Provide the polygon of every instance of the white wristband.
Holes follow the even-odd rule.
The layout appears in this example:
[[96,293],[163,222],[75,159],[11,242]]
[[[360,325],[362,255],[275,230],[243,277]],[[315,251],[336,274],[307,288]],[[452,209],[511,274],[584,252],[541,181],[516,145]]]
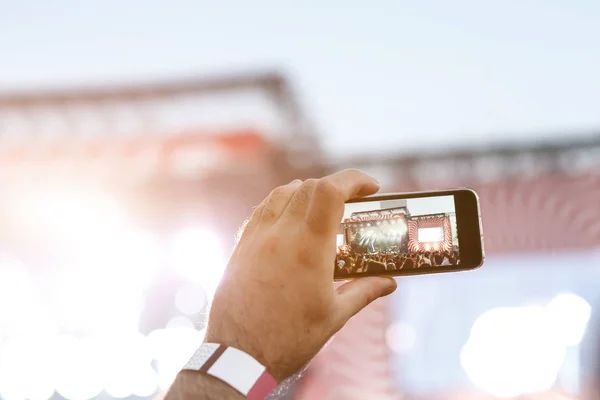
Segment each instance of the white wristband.
[[267,372],[265,367],[248,354],[235,348],[212,343],[205,343],[199,348],[188,362],[182,369],[202,372],[212,376],[228,384],[250,400],[263,400],[277,385],[275,379]]

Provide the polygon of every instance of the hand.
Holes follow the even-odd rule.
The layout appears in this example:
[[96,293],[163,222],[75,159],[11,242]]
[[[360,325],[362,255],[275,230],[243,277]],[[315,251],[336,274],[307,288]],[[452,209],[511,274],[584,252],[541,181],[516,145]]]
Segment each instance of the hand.
[[278,382],[292,375],[314,357],[331,336],[344,326],[349,319],[375,299],[392,293],[397,287],[395,279],[382,277],[366,277],[347,282],[335,290],[332,284],[336,251],[336,235],[343,216],[345,201],[377,192],[379,185],[374,179],[359,171],[347,170],[319,179],[310,179],[304,182],[296,180],[285,186],[276,188],[256,209],[245,227],[212,303],[205,341],[233,346],[253,356],[265,366]]

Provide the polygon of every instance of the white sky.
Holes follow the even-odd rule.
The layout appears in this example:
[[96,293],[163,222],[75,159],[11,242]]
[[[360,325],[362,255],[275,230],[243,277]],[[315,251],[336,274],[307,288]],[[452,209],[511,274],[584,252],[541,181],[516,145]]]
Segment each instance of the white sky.
[[437,197],[432,197],[412,199],[408,199],[407,203],[407,207],[411,214],[412,215],[422,215],[444,213],[450,213],[455,211],[454,196],[435,196]]
[[343,219],[349,218],[352,213],[356,212],[376,210],[382,209],[381,204],[383,203],[379,201],[368,201],[364,202],[346,204],[344,212]]
[[237,1],[175,0],[168,3],[152,0],[107,0],[90,2],[55,0],[51,2],[0,0],[0,87],[29,88],[166,78],[278,66],[289,72],[303,102],[323,137],[327,149],[334,154],[412,150],[426,146],[462,146],[474,143],[567,138],[565,132],[600,128],[600,23],[600,1],[524,0],[482,1],[473,0],[435,1],[382,0],[374,3],[352,0],[278,2],[274,0]]
[[[423,215],[441,213],[449,213],[455,211],[454,196],[436,196],[434,197],[412,199],[407,199],[407,207],[411,214],[412,215]],[[349,218],[352,213],[362,211],[367,211],[391,208],[397,206],[393,201],[366,201],[368,202],[353,203],[347,204],[345,208],[343,219]]]

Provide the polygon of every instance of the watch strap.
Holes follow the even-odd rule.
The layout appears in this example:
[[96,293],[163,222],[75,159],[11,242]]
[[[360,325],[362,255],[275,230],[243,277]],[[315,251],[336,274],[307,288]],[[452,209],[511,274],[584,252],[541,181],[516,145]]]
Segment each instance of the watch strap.
[[267,372],[265,367],[251,356],[244,352],[233,347],[211,343],[204,343],[200,347],[194,354],[187,364],[182,369],[196,371],[210,375],[228,384],[250,400],[263,400],[277,385],[275,379]]

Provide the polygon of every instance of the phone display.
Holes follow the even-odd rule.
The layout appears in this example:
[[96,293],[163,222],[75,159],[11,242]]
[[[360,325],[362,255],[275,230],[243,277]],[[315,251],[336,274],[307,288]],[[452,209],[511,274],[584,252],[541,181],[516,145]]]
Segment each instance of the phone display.
[[406,194],[372,196],[346,203],[344,214],[337,237],[337,247],[334,278],[341,279],[362,276],[387,275],[395,276],[456,271],[478,268],[483,262],[484,257],[478,197],[471,189],[456,189],[447,191],[410,193]]

